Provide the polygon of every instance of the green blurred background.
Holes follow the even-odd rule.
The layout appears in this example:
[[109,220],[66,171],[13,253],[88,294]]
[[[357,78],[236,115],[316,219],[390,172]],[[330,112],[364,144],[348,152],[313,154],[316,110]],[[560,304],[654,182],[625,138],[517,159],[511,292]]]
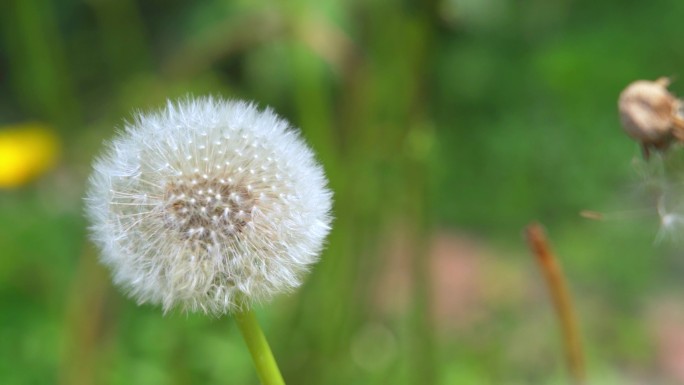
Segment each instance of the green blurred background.
[[[0,384],[257,384],[257,379],[246,348],[231,319],[162,312],[154,306],[138,306],[114,288],[88,239],[81,201],[91,160],[133,110],[159,107],[168,99],[190,94],[250,99],[272,107],[301,129],[323,162],[335,193],[335,223],[326,251],[301,290],[256,309],[289,384],[567,384],[561,340],[544,282],[520,235],[526,223],[536,219],[545,224],[563,264],[576,300],[592,384],[684,384],[684,260],[676,244],[654,243],[659,223],[653,197],[633,161],[641,156],[636,145],[621,133],[615,104],[619,93],[631,80],[674,76],[673,92],[684,95],[682,24],[684,1],[531,0],[325,1],[35,0],[1,0],[0,5],[0,125],[16,127],[39,126],[58,138],[60,156],[39,176],[0,191]],[[615,213],[604,221],[590,221],[577,215],[584,208]]]

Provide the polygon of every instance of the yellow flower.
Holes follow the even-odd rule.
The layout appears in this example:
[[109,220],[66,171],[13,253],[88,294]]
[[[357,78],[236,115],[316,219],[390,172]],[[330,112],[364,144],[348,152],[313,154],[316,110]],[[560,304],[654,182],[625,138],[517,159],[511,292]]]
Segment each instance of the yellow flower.
[[8,188],[20,186],[34,179],[51,168],[56,163],[59,147],[59,142],[55,134],[47,127],[39,123],[25,123],[16,125],[0,127],[0,188]]

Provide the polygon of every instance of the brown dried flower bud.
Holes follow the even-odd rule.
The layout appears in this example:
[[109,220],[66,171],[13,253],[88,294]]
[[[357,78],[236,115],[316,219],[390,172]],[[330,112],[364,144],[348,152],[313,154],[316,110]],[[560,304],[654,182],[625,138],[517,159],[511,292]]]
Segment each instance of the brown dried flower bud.
[[644,157],[648,159],[651,148],[666,150],[673,140],[684,141],[684,121],[678,113],[682,102],[671,94],[667,89],[670,83],[668,78],[663,77],[655,81],[638,80],[630,84],[620,95],[618,106],[622,125],[628,135],[641,143],[644,153]]

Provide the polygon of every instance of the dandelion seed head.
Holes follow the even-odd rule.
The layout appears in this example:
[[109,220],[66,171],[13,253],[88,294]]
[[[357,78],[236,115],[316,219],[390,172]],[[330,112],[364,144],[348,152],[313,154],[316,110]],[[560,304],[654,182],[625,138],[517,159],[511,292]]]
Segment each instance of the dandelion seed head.
[[317,261],[331,222],[331,195],[322,169],[317,163],[311,150],[288,123],[269,110],[260,111],[251,103],[206,98],[169,102],[164,110],[138,115],[117,137],[107,144],[105,153],[95,162],[86,197],[87,215],[91,222],[92,237],[102,250],[101,260],[113,271],[114,281],[141,303],[160,303],[166,312],[172,308],[216,314],[229,313],[254,303],[268,300],[278,293],[290,291],[299,286],[306,271]]

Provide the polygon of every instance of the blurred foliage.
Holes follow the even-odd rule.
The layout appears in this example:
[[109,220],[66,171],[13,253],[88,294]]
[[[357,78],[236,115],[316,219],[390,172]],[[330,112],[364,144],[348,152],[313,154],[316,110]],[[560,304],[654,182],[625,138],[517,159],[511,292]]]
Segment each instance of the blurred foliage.
[[[301,291],[257,310],[287,381],[292,384],[484,384],[567,383],[556,325],[541,279],[519,235],[524,225],[535,218],[546,224],[575,293],[586,342],[592,384],[675,383],[682,381],[668,363],[673,350],[662,327],[662,309],[684,313],[681,303],[683,263],[677,247],[653,243],[659,221],[648,188],[634,171],[632,159],[639,156],[637,146],[621,133],[616,115],[617,94],[633,79],[674,76],[673,92],[684,94],[682,82],[681,1],[498,0],[362,1],[265,1],[7,0],[0,2],[0,127],[36,121],[53,128],[58,137],[26,140],[21,159],[38,159],[26,178],[14,179],[20,186],[0,191],[0,380],[1,384],[254,384],[257,380],[246,349],[231,320],[183,314],[162,315],[158,308],[133,304],[114,288],[88,240],[81,200],[92,157],[133,110],[155,108],[169,99],[189,94],[251,99],[269,105],[300,128],[321,157],[335,191],[336,219],[326,252]],[[591,222],[577,216],[581,209],[628,213],[615,220]],[[18,158],[0,144],[0,171]],[[59,141],[63,146],[59,160],[51,155]],[[0,139],[20,132],[0,130]]]

